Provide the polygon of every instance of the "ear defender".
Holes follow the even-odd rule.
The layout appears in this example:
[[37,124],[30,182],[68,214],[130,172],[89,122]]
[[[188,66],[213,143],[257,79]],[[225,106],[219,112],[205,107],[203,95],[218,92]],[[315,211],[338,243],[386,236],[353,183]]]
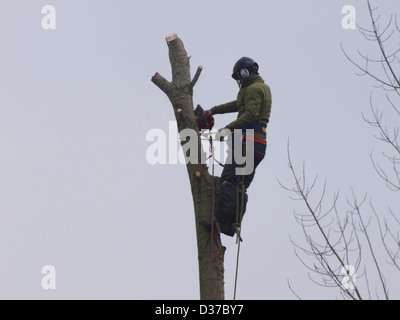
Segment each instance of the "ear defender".
[[248,69],[246,68],[242,68],[239,73],[240,73],[240,77],[243,79],[245,79],[249,77],[250,75],[250,73]]

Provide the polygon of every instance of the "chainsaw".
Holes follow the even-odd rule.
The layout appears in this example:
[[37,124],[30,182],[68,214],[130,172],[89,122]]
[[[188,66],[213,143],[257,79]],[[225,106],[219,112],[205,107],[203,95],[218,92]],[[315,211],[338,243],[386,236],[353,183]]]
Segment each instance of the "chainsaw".
[[210,130],[213,128],[214,124],[214,118],[212,115],[210,116],[207,115],[207,111],[203,111],[205,110],[199,105],[198,104],[194,112],[198,122],[199,128],[200,130],[204,129],[208,129]]

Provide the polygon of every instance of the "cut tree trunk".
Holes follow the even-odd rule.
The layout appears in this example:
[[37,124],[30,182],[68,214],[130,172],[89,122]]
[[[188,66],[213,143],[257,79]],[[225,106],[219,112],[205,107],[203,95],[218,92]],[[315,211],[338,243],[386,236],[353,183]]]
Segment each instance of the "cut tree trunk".
[[[213,196],[212,177],[208,172],[208,168],[204,160],[204,152],[201,144],[200,137],[197,133],[195,139],[198,139],[198,159],[197,163],[186,163],[187,171],[190,182],[194,206],[197,239],[199,270],[200,294],[200,299],[224,300],[224,270],[223,266],[225,247],[221,244],[220,233],[214,232],[212,246],[210,232],[198,223],[199,219],[211,221]],[[172,104],[179,132],[185,129],[194,129],[198,134],[199,128],[194,112],[193,97],[193,88],[197,81],[202,70],[202,66],[199,66],[195,75],[192,80],[190,73],[189,57],[188,57],[182,41],[176,34],[170,34],[166,39],[169,50],[169,57],[172,70],[172,82],[168,81],[158,73],[153,76],[151,80],[156,85],[167,95]],[[216,177],[214,180],[214,189],[215,207],[216,209],[220,188],[220,179]],[[183,146],[185,141],[180,141]]]

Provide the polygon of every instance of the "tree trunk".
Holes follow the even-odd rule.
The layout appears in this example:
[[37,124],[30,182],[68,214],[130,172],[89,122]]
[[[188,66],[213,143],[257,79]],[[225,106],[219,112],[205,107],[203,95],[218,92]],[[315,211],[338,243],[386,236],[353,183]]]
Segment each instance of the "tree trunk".
[[[200,299],[207,299],[224,300],[224,271],[223,264],[225,248],[222,244],[219,233],[214,232],[214,238],[211,246],[211,233],[198,223],[199,219],[211,221],[213,196],[212,177],[209,173],[204,160],[204,154],[199,135],[190,139],[197,139],[198,145],[198,159],[197,163],[187,163],[187,171],[190,182],[194,206],[197,240],[199,268],[200,294]],[[172,82],[167,81],[164,77],[157,73],[152,77],[152,82],[160,88],[168,97],[172,104],[176,119],[179,133],[184,129],[194,129],[198,134],[199,128],[194,112],[193,99],[193,88],[197,81],[202,70],[200,65],[193,79],[191,79],[190,71],[189,58],[184,47],[183,43],[176,34],[170,34],[166,39],[169,50],[169,55],[172,71]],[[216,209],[220,188],[220,178],[214,178],[214,189],[215,207]],[[181,144],[184,145],[186,141],[181,140]],[[189,156],[185,153],[185,157]]]

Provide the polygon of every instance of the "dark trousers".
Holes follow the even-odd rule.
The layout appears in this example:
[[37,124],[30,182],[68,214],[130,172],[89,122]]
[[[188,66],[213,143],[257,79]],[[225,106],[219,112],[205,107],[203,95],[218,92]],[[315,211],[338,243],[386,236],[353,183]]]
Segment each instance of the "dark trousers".
[[[247,191],[254,178],[256,168],[264,158],[266,153],[266,145],[261,142],[254,141],[254,145],[246,149],[246,142],[233,134],[231,135],[232,142],[231,147],[228,153],[227,159],[232,161],[226,162],[221,176],[221,184],[222,182],[220,197],[218,206],[215,212],[215,216],[220,224],[221,232],[232,237],[235,233],[235,229],[234,224],[241,223],[240,216],[241,214],[242,219],[245,212],[248,199]],[[254,161],[253,170],[248,174],[243,175],[243,164],[238,164],[234,156],[235,152],[235,143],[234,139],[241,139],[242,141],[242,155],[246,157],[245,165],[248,165],[249,153],[252,153]]]

